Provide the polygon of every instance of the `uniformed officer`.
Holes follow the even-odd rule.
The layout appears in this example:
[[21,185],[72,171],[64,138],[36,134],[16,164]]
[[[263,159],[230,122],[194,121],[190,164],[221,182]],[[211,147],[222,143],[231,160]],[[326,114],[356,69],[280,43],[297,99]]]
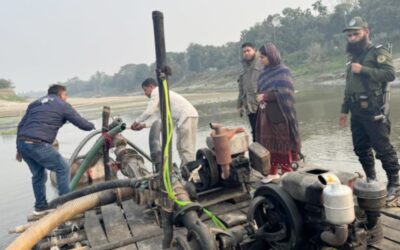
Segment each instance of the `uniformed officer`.
[[373,149],[376,154],[376,158],[380,160],[388,178],[387,191],[388,189],[388,201],[394,200],[400,191],[399,182],[399,170],[400,168],[396,152],[391,144],[389,139],[390,129],[390,121],[383,114],[382,108],[384,103],[384,86],[395,79],[395,73],[392,61],[391,55],[387,49],[381,46],[376,46],[372,45],[369,39],[369,31],[367,22],[362,17],[355,17],[349,22],[347,27],[342,31],[346,33],[347,39],[347,51],[349,55],[349,61],[347,65],[345,94],[342,106],[340,120],[340,126],[345,127],[347,123],[347,115],[350,110],[351,114],[351,127],[354,150],[366,174],[368,180],[376,180]]

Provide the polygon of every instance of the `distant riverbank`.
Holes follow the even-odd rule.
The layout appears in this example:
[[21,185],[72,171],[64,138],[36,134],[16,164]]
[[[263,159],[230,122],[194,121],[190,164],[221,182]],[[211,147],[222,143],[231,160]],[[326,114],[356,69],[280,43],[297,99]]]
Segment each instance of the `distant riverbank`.
[[[101,115],[103,105],[104,106],[110,106],[112,111],[113,116],[139,112],[145,109],[147,104],[148,99],[143,95],[138,95],[136,96],[125,96],[103,97],[81,98],[68,98],[68,102],[77,109],[79,113],[88,119],[98,119]],[[24,114],[27,107],[32,100],[24,102],[16,102],[0,100],[0,134],[15,134],[15,130],[18,123]],[[187,93],[183,94],[189,101],[199,109],[203,109],[204,105],[208,106],[216,103],[233,102],[237,97],[236,89],[232,89],[232,91],[222,92],[207,92]],[[232,112],[236,110],[236,106],[232,105]],[[208,110],[204,110],[205,113]]]
[[[216,111],[216,107],[220,113],[231,112],[235,112],[236,103],[234,103],[238,94],[237,84],[233,76],[233,71],[223,72],[214,72],[191,79],[186,82],[176,85],[172,89],[177,92],[182,94],[200,110],[201,115],[208,115]],[[94,97],[81,98],[71,97],[67,100],[85,117],[89,119],[98,119],[101,115],[102,107],[106,105],[111,107],[113,115],[120,115],[140,112],[146,107],[147,99],[140,91],[128,96]],[[344,75],[345,61],[341,67],[335,62],[323,63],[319,65],[311,65],[292,71],[295,75],[295,90],[302,92],[317,88],[325,92],[317,86],[337,86],[339,87],[344,85]],[[33,99],[25,101],[21,101],[21,99],[0,98],[0,135],[15,134],[17,124],[23,116],[27,106]],[[392,87],[398,88],[400,84],[400,57],[397,55],[393,61],[395,68],[397,78]],[[300,94],[295,99],[302,99],[302,95]]]

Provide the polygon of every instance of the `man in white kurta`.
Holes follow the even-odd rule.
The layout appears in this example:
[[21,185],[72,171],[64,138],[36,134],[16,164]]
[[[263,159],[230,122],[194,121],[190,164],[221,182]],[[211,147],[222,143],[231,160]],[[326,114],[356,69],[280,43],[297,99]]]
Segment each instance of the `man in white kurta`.
[[[177,142],[177,148],[181,161],[181,167],[188,162],[195,160],[195,152],[198,118],[198,112],[190,102],[182,96],[173,91],[169,91],[171,113],[174,124],[176,128]],[[140,130],[146,127],[150,127],[151,123],[150,122],[155,115],[159,115],[159,93],[156,81],[152,78],[148,78],[142,83],[142,87],[146,96],[150,98],[146,109],[134,122],[130,127],[134,130]]]

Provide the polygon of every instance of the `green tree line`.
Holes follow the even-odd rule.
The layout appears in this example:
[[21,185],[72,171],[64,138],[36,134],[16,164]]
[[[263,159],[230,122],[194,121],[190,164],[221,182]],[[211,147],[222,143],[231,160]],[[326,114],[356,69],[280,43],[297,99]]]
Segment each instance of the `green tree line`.
[[0,78],[0,89],[2,89],[13,88],[14,86],[13,87],[13,82],[10,80]]
[[[355,16],[360,15],[368,21],[370,28],[372,40],[376,43],[383,43],[392,42],[395,50],[400,47],[400,29],[398,25],[400,21],[400,0],[374,0],[342,1],[330,13],[325,5],[319,0],[307,9],[296,8],[286,8],[279,14],[269,15],[261,22],[241,32],[240,41],[227,43],[222,46],[201,45],[194,43],[190,44],[185,52],[176,53],[172,52],[167,53],[167,63],[172,69],[173,74],[169,81],[173,85],[185,81],[200,74],[202,75],[232,67],[240,67],[240,45],[244,42],[253,42],[258,48],[268,41],[274,42],[280,50],[289,66],[294,67],[304,64],[315,63],[326,60],[331,60],[332,57],[344,56],[345,38],[342,32],[346,22]],[[96,72],[89,80],[84,81],[76,77],[70,79],[63,83],[67,85],[71,95],[88,96],[125,94],[140,90],[140,84],[145,78],[155,75],[155,64],[148,65],[144,64],[128,64],[124,66],[114,75],[108,75],[103,72]]]

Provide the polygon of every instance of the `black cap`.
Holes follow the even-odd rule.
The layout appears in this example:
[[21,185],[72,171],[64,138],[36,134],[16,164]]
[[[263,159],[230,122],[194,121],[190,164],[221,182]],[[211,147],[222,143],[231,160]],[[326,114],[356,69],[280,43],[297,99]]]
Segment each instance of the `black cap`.
[[368,24],[362,17],[358,16],[355,17],[349,21],[348,26],[342,31],[345,32],[351,30],[359,30],[364,28],[368,28]]

